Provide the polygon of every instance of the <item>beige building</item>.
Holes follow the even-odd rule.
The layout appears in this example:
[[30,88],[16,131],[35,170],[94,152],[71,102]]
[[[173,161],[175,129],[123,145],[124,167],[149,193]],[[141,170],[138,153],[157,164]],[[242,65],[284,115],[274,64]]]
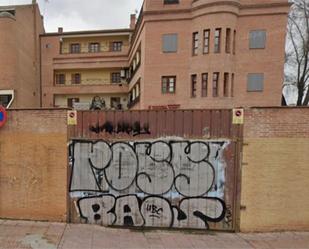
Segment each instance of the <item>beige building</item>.
[[74,107],[82,109],[90,109],[93,98],[97,96],[101,100],[103,107],[108,108],[122,109],[127,107],[129,86],[127,81],[123,74],[126,74],[125,68],[128,68],[128,53],[130,45],[130,39],[132,31],[130,29],[118,30],[88,31],[80,32],[63,32],[60,27],[57,33],[52,33],[41,35],[42,72],[43,107]]

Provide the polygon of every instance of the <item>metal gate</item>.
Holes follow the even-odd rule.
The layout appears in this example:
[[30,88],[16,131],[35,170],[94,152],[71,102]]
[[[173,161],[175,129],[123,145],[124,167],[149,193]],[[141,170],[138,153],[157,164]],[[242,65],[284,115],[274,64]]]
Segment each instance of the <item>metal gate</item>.
[[232,125],[232,112],[228,110],[195,110],[193,111],[143,111],[121,112],[78,112],[77,125],[69,127],[70,144],[69,185],[69,221],[96,224],[107,226],[206,229],[233,231],[237,230],[237,225],[239,206],[239,190],[238,181],[240,145],[243,131],[239,125]]

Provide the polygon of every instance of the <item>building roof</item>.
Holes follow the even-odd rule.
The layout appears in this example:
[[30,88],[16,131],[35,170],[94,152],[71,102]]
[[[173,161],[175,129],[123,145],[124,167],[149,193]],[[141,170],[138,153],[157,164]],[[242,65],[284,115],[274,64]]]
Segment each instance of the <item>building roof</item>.
[[110,34],[125,33],[129,34],[133,32],[133,30],[131,29],[108,29],[104,30],[95,30],[79,31],[61,32],[63,33],[56,32],[52,32],[43,34],[40,36],[64,36],[81,35],[85,35],[102,34]]

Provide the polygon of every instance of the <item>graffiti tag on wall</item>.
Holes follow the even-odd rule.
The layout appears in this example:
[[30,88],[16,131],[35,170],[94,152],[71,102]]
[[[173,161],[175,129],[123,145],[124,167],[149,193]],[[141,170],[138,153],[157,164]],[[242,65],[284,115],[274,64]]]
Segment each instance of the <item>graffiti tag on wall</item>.
[[229,143],[228,141],[186,141],[156,140],[154,141],[132,142],[119,142],[109,143],[105,141],[73,141],[70,148],[72,171],[69,190],[72,198],[77,198],[77,204],[79,215],[89,223],[110,226],[166,227],[208,229],[211,223],[225,222],[226,216],[226,205],[224,201],[225,185],[225,171],[226,165],[223,154]]
[[148,122],[142,125],[138,121],[131,124],[127,122],[118,122],[116,126],[111,122],[108,121],[101,125],[98,122],[95,126],[93,125],[89,126],[89,131],[98,134],[105,132],[106,132],[110,134],[116,133],[114,134],[124,133],[135,136],[142,135],[147,135],[151,134]]

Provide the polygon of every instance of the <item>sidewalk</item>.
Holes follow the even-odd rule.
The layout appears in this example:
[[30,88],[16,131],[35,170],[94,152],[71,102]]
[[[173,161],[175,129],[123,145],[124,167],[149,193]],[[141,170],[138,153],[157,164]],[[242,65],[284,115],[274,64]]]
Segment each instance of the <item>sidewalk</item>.
[[175,231],[160,230],[152,231],[134,231],[126,229],[111,229],[98,226],[84,225],[78,225],[55,223],[29,222],[19,221],[8,221],[0,220],[0,249],[84,249],[117,249],[121,248],[148,249],[152,248],[165,249],[175,248],[179,249],[226,248],[261,248],[265,249],[280,248],[296,248],[309,249],[309,232],[294,232],[265,234],[235,234],[227,233]]

